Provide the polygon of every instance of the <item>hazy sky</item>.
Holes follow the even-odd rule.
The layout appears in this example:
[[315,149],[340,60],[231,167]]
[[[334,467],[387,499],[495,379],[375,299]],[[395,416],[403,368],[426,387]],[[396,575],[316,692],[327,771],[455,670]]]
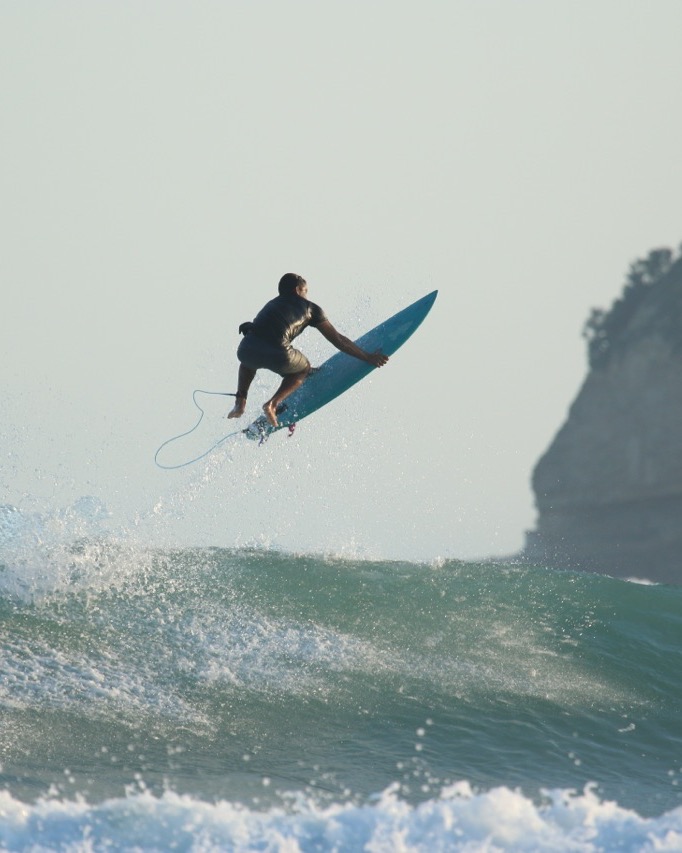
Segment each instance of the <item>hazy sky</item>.
[[[220,545],[263,543],[285,548],[425,559],[506,554],[519,548],[534,518],[530,473],[563,421],[587,371],[581,328],[592,306],[607,307],[620,291],[629,263],[654,247],[682,242],[682,3],[677,0],[478,0],[338,2],[334,0],[63,2],[0,0],[0,188],[2,219],[0,345],[2,469],[0,503],[53,512],[88,494],[103,500],[124,529],[135,521],[145,536]],[[387,366],[299,427],[293,439],[279,433],[262,449],[242,440],[232,451],[180,472],[161,472],[152,461],[157,445],[194,424],[193,388],[235,391],[237,325],[253,317],[286,271],[300,272],[336,327],[354,337],[436,287],[440,296],[424,325]],[[332,351],[311,329],[299,341],[315,363]],[[278,380],[263,373],[248,402],[253,415]],[[226,425],[220,400],[205,423],[213,433]]]

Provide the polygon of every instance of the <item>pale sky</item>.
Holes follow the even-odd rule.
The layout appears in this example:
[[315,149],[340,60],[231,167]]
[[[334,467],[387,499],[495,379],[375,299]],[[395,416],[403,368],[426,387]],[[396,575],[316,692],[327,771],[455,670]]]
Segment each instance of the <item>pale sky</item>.
[[[513,553],[535,520],[530,474],[564,419],[587,371],[582,326],[592,306],[608,307],[619,293],[629,264],[653,248],[682,242],[682,3],[677,0],[491,0],[435,2],[319,0],[72,2],[0,2],[0,188],[2,219],[0,346],[2,468],[0,502],[52,514],[88,494],[103,501],[121,531],[135,526],[142,540],[226,546],[260,544],[295,550],[428,560]],[[279,432],[263,449],[241,440],[231,451],[179,472],[160,471],[152,460],[159,443],[193,425],[192,389],[235,391],[237,328],[275,294],[278,278],[288,271],[300,272],[336,327],[354,338],[433,289],[441,291],[430,317],[387,366],[299,426],[292,440]],[[255,416],[278,379],[262,373],[250,396],[248,413]],[[313,329],[298,340],[315,364],[332,351]],[[209,429],[232,428],[212,409]]]

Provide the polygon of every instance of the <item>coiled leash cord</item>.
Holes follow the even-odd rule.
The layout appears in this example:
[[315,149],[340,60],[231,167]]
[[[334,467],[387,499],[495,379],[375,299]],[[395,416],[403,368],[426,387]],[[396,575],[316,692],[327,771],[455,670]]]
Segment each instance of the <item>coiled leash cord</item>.
[[206,451],[200,455],[186,462],[174,465],[164,465],[158,461],[158,457],[163,448],[172,443],[193,433],[200,425],[204,417],[205,411],[197,401],[196,396],[198,393],[215,396],[231,396],[236,397],[237,395],[231,392],[218,392],[195,389],[192,395],[193,401],[200,413],[197,423],[188,431],[173,437],[164,442],[157,450],[154,457],[155,464],[159,467],[165,470],[173,470],[188,466],[206,457],[215,450],[228,439],[243,433],[241,429],[222,437],[216,442]]

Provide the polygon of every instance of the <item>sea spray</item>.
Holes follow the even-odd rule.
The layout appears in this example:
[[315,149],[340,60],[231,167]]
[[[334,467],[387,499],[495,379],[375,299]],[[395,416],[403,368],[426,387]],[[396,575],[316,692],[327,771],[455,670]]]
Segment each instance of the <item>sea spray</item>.
[[170,792],[155,796],[145,791],[130,790],[126,796],[92,805],[76,800],[42,800],[30,806],[0,792],[0,842],[3,850],[95,851],[117,849],[199,851],[243,851],[252,850],[353,853],[362,849],[376,853],[488,853],[492,851],[591,853],[619,850],[625,853],[656,853],[682,850],[682,808],[655,818],[645,818],[596,796],[592,790],[547,792],[540,804],[504,787],[476,794],[466,782],[445,788],[438,797],[414,805],[404,802],[391,787],[368,803],[320,806],[307,798],[293,798],[290,807],[250,808],[227,801],[208,802]]

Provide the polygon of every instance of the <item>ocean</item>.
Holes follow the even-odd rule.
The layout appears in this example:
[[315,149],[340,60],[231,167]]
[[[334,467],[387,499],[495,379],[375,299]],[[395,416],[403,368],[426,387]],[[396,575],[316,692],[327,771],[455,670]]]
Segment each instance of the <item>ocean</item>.
[[7,851],[496,851],[682,851],[682,589],[511,563],[383,561],[266,549],[159,548],[111,535],[97,536],[54,516],[37,518],[5,505],[0,513],[0,850]]

